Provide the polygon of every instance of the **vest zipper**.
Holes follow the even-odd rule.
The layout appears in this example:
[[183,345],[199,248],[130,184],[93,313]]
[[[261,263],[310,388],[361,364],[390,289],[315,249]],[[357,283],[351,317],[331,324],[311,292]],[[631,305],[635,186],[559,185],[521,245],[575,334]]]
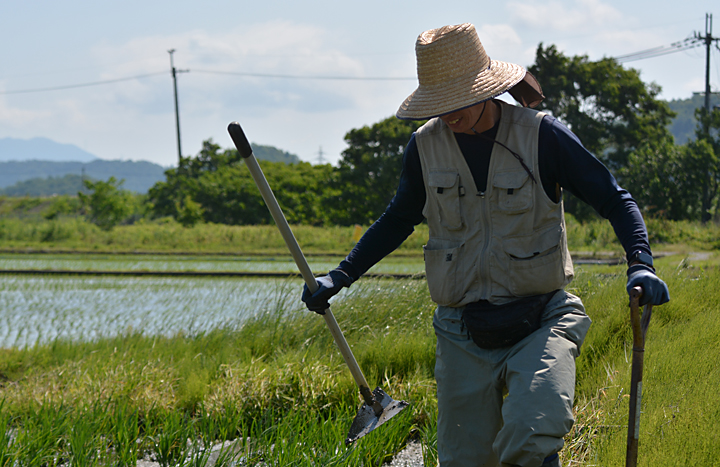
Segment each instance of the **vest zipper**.
[[[480,254],[480,270],[479,281],[481,285],[481,297],[487,299],[490,295],[491,290],[490,277],[489,244],[490,244],[492,229],[489,201],[486,197],[487,190],[479,193],[482,200],[480,213],[480,224],[483,231],[483,247]],[[492,187],[491,182],[494,171],[493,169],[494,161],[491,157],[491,162],[488,171],[488,187]]]

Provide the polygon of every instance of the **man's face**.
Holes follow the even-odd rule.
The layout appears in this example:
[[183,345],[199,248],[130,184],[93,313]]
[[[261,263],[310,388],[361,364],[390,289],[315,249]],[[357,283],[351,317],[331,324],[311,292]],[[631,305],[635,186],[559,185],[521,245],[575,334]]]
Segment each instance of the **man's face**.
[[464,109],[458,110],[446,115],[440,116],[440,119],[447,124],[452,131],[456,133],[466,133],[471,134],[473,133],[471,129],[478,121],[481,115],[486,102],[483,102]]

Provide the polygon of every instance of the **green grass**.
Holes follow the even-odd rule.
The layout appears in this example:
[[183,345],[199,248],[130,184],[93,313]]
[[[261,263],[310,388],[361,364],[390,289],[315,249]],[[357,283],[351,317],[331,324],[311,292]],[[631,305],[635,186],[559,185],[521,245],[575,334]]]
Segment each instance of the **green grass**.
[[[654,310],[645,348],[639,465],[653,466],[716,465],[720,456],[720,400],[717,389],[720,378],[720,350],[717,344],[720,340],[720,323],[716,317],[720,298],[720,276],[715,268],[711,270],[684,270],[668,271],[665,275],[671,290],[672,302]],[[606,356],[598,360],[606,370],[606,388],[604,398],[605,424],[612,427],[626,423],[630,377],[631,346],[625,312],[622,316],[605,316],[601,323],[615,322],[594,330],[590,345],[607,345]],[[626,430],[611,427],[598,442],[595,456],[604,465],[622,465],[626,446]],[[593,382],[603,378],[596,372],[596,376],[585,381],[584,392],[589,393]],[[607,338],[615,333],[622,335],[623,339]]]
[[[426,421],[433,399],[431,333],[428,326],[431,307],[422,281],[399,281],[391,293],[385,283],[378,291],[373,282],[358,285],[366,299],[358,300],[365,308],[383,307],[382,311],[348,309],[339,314],[345,333],[354,345],[361,364],[367,364],[366,375],[373,384],[381,384],[392,397],[413,400],[413,407],[382,428],[382,435],[374,433],[348,451],[343,442],[361,399],[320,317],[310,313],[291,321],[284,318],[283,309],[248,323],[237,332],[217,330],[196,337],[148,338],[134,334],[88,343],[57,342],[24,350],[4,350],[0,355],[0,374],[3,380],[4,413],[11,417],[10,425],[23,432],[41,434],[34,439],[59,439],[54,448],[34,448],[38,453],[49,451],[67,460],[79,452],[101,452],[106,457],[102,462],[113,462],[115,453],[125,452],[114,439],[140,438],[138,455],[150,456],[169,465],[183,456],[181,439],[207,440],[207,444],[237,438],[257,440],[244,448],[247,459],[273,459],[272,465],[373,465],[400,449],[420,421]],[[119,413],[137,414],[139,422],[126,430],[134,435],[104,435],[97,439],[83,435],[81,420],[94,419],[93,433],[118,429]],[[54,432],[27,423],[41,410],[48,411],[47,425],[56,427]],[[365,342],[370,333],[380,348],[389,352],[385,359],[375,359],[371,351],[373,339]],[[425,349],[423,359],[412,359],[411,348]],[[201,426],[221,426],[204,438]],[[20,459],[21,445],[12,443],[14,460]],[[397,343],[400,336],[408,339],[402,346]],[[290,464],[290,460],[308,462],[312,464]],[[106,409],[93,410],[99,404]]]
[[[236,440],[222,454],[227,458],[241,456],[251,465],[379,465],[412,438],[421,441],[428,465],[433,465],[436,447],[435,428],[437,412],[433,374],[435,341],[431,323],[433,308],[424,281],[390,281],[364,280],[354,284],[349,295],[333,306],[340,324],[371,386],[380,385],[394,398],[411,401],[411,407],[348,449],[343,442],[360,402],[359,394],[322,320],[311,312],[291,320],[281,305],[233,331],[219,329],[194,336],[152,337],[131,334],[85,343],[60,341],[21,350],[0,350],[1,411],[0,424],[9,427],[0,443],[0,465],[56,465],[71,460],[76,465],[126,464],[145,456],[167,465],[205,465],[210,455],[210,447],[223,441]],[[713,465],[720,456],[720,396],[718,392],[720,323],[716,318],[720,297],[720,270],[714,267],[700,268],[687,261],[662,265],[658,272],[670,285],[672,301],[654,310],[646,347],[640,446],[640,466]],[[630,369],[631,338],[623,267],[579,267],[570,291],[582,297],[593,323],[579,358],[575,426],[562,453],[565,464],[614,466],[624,464]]]
[[[184,227],[172,220],[166,219],[154,222],[141,222],[131,225],[119,226],[110,231],[105,231],[79,218],[66,218],[51,220],[32,220],[9,218],[0,218],[0,238],[4,251],[51,251],[106,252],[110,253],[129,252],[205,253],[286,255],[288,251],[276,225],[254,226],[235,226],[216,224],[200,224],[190,228]],[[293,227],[293,232],[306,254],[345,255],[353,246],[353,227],[316,227],[299,225]],[[398,250],[399,254],[421,254],[421,247],[427,239],[427,227],[419,226],[417,230]]]
[[[104,231],[81,218],[63,217],[55,219],[6,217],[0,213],[0,241],[4,252],[47,251],[53,252],[64,251],[105,253],[153,252],[178,254],[182,253],[223,254],[255,254],[286,255],[287,249],[275,225],[255,226],[235,226],[212,224],[200,224],[187,229],[171,219],[163,219],[151,222],[142,220],[132,225],[119,226],[110,231]],[[646,219],[652,246],[657,251],[711,251],[720,247],[720,226],[712,223],[680,222]],[[291,227],[299,243],[307,255],[345,255],[353,246],[353,227],[316,227],[299,225]],[[589,253],[610,253],[620,257],[622,250],[609,223],[604,220],[580,223],[567,215],[568,241],[571,250]],[[421,224],[394,254],[422,256],[421,246],[427,242],[427,225]]]

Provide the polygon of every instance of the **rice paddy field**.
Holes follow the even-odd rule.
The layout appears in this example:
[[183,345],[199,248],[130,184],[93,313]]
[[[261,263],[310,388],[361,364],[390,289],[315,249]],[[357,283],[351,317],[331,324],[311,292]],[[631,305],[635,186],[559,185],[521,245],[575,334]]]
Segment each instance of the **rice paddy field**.
[[[54,254],[27,253],[21,254],[0,254],[0,270],[38,270],[95,271],[167,272],[226,272],[297,273],[297,268],[291,256],[243,255],[236,256],[145,254],[80,254],[76,253]],[[421,257],[388,257],[368,272],[379,274],[418,274],[424,272],[424,265]],[[318,273],[324,273],[336,267],[341,260],[342,256],[309,256],[307,260],[312,270]]]
[[[377,466],[389,461],[411,441],[421,444],[425,466],[435,466],[436,458],[433,309],[424,279],[363,278],[332,301],[333,310],[371,386],[380,385],[392,398],[410,401],[410,408],[348,448],[343,442],[361,401],[357,389],[320,316],[305,311],[299,299],[302,281],[295,276],[269,278],[81,275],[71,271],[295,272],[294,263],[276,251],[271,255],[57,253],[2,253],[0,270],[37,270],[39,274],[0,274],[0,427],[0,466],[139,465],[148,460],[164,466],[246,465],[251,466]],[[654,310],[646,347],[639,466],[717,465],[720,454],[720,319],[720,271],[714,250],[692,253],[673,247],[673,254],[658,260],[658,272],[670,286],[672,301]],[[624,466],[631,348],[624,266],[580,264],[569,291],[581,296],[594,323],[578,360],[575,425],[561,454],[565,466]],[[402,256],[387,258],[372,271],[380,273],[416,275],[422,271],[422,257]],[[311,268],[320,274],[335,267],[342,256],[308,256]],[[65,270],[64,274],[40,274],[48,270]]]
[[[47,343],[59,338],[84,341],[110,337],[127,332],[137,332],[147,335],[171,336],[180,333],[195,335],[217,329],[237,330],[247,318],[263,315],[270,308],[294,313],[303,309],[299,300],[303,280],[290,275],[297,273],[297,268],[291,257],[258,256],[204,256],[80,254],[1,254],[0,271],[7,271],[0,282],[0,348],[25,347]],[[423,263],[416,258],[389,258],[373,268],[369,273],[415,275],[423,272]],[[326,272],[337,266],[341,257],[310,257],[309,262],[313,270]],[[250,275],[226,278],[192,277],[196,273],[246,273]],[[138,272],[154,273],[179,272],[189,274],[179,277],[145,276],[133,277]],[[256,278],[253,273],[276,273],[275,278]],[[85,274],[89,272],[110,273],[101,275]],[[51,272],[63,272],[63,274],[42,275]],[[128,273],[121,278],[114,273]],[[85,273],[73,276],[73,271]],[[12,271],[24,271],[14,275]]]

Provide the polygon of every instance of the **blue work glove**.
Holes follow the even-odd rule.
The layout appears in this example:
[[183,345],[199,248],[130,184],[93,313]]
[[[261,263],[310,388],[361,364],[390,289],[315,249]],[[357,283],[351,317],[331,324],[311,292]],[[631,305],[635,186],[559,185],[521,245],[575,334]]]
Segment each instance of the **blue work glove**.
[[319,286],[318,290],[313,295],[305,284],[302,296],[302,300],[306,305],[308,309],[322,315],[324,315],[329,306],[329,299],[340,291],[344,287],[348,287],[352,284],[353,279],[340,269],[336,269],[331,271],[325,276],[318,278],[317,282]]
[[629,294],[635,286],[640,286],[643,292],[639,302],[640,305],[660,305],[670,300],[668,287],[661,279],[657,277],[651,267],[640,264],[636,264],[628,268],[627,274],[628,278],[627,285],[627,290]]

